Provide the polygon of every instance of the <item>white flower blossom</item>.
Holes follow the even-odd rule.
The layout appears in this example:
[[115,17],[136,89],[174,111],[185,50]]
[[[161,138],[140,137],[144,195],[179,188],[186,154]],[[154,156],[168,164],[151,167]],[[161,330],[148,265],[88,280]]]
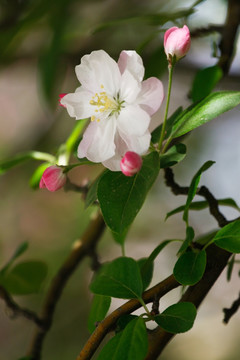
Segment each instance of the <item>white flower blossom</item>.
[[80,65],[76,66],[76,74],[81,86],[73,93],[65,95],[61,100],[61,104],[66,107],[70,116],[74,117],[78,120],[90,117],[91,121],[87,128],[79,145],[78,150],[78,157],[81,158],[85,157],[93,162],[101,162],[106,167],[113,171],[120,171],[120,159],[128,151],[133,151],[140,155],[146,153],[149,147],[150,141],[149,123],[152,115],[157,111],[161,104],[163,99],[163,87],[161,81],[154,77],[148,79],[143,81],[144,72],[144,68],[141,57],[134,51],[122,51],[117,64],[104,50],[98,50],[82,57]]

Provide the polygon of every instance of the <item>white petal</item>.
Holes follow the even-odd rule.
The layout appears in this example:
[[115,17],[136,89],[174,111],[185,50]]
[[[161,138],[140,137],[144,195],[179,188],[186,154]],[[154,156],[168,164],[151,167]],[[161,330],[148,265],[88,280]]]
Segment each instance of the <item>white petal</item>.
[[83,138],[79,145],[78,150],[78,157],[81,158],[85,157],[91,161],[96,162],[102,162],[114,156],[115,152],[115,147],[114,140],[116,129],[116,120],[114,117],[110,117],[110,118],[102,120],[99,122],[95,121],[90,123],[83,136]]
[[140,136],[144,134],[147,130],[149,126],[150,121],[150,117],[148,113],[142,109],[137,105],[129,105],[124,108],[122,108],[117,120],[117,126],[120,131],[126,134],[132,136],[130,135]]
[[121,74],[123,74],[125,70],[128,70],[138,81],[142,81],[144,74],[145,70],[143,65],[142,58],[135,52],[137,51],[122,51],[119,57],[118,64]]
[[91,54],[83,56],[81,60],[81,64],[75,67],[77,77],[80,82],[87,90],[97,93],[102,91],[106,91],[109,95],[116,96],[119,90],[120,84],[121,75],[117,64],[106,52],[102,50],[94,51]]
[[133,151],[140,155],[144,154],[148,151],[150,143],[151,137],[151,135],[149,131],[147,131],[144,135],[140,136],[129,136],[123,133],[118,134],[122,137],[123,142],[124,141],[126,148],[123,155],[128,151]]
[[144,110],[148,112],[149,115],[153,115],[159,108],[164,98],[164,93],[163,86],[161,81],[154,77],[152,77],[142,82],[142,89],[139,95],[138,94],[137,102]]
[[65,106],[66,106],[68,112],[71,117],[75,117],[77,120],[87,118],[94,114],[94,108],[91,104],[90,106],[90,101],[92,97],[92,93],[83,89],[82,86],[75,90],[77,91],[74,93],[70,93],[64,96],[61,100],[61,104]]
[[128,103],[129,104],[133,103],[136,99],[141,90],[141,84],[138,80],[137,82],[136,78],[127,70],[126,69],[122,76],[121,81],[121,86],[119,96],[120,96],[120,100],[122,100]]
[[122,157],[118,154],[114,156],[108,160],[104,161],[102,164],[107,168],[112,171],[119,171],[121,170],[120,165],[121,159]]

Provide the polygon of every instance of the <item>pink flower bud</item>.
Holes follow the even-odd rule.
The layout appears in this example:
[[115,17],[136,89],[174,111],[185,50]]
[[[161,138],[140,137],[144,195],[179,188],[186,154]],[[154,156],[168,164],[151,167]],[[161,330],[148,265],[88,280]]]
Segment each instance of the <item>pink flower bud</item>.
[[66,95],[68,94],[66,93],[62,93],[60,94],[59,95],[59,105],[66,108],[66,106],[62,104],[61,103],[62,98]]
[[42,188],[46,188],[50,191],[53,192],[58,190],[64,186],[66,182],[67,178],[65,174],[63,172],[62,168],[55,165],[48,167],[44,172],[40,181],[39,187]]
[[178,60],[184,56],[185,56],[188,51],[190,47],[191,43],[190,33],[188,27],[184,24],[183,28],[173,27],[167,30],[164,35],[164,46],[165,52],[169,61],[171,61],[174,56],[176,57],[176,60]]
[[141,169],[142,165],[142,158],[138,154],[134,152],[129,151],[127,152],[126,152],[120,163],[121,170],[124,175],[128,176],[132,176],[137,173]]

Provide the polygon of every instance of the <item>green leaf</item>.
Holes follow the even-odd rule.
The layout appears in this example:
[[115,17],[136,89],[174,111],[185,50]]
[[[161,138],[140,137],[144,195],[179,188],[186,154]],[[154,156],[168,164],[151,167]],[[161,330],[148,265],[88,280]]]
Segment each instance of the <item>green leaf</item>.
[[186,154],[186,147],[184,144],[178,143],[170,148],[167,152],[162,155],[160,155],[160,168],[165,168],[170,167],[180,162],[185,158]]
[[188,226],[186,229],[186,238],[182,244],[177,254],[179,255],[185,252],[188,247],[193,240],[195,235],[194,230],[193,228]]
[[119,333],[110,340],[104,347],[96,360],[143,360],[147,354],[148,348],[148,338],[145,323],[143,319],[139,317],[139,318],[133,320],[127,325],[123,331]]
[[124,228],[124,231],[120,233],[118,233],[111,231],[112,235],[114,239],[118,244],[123,245],[127,236],[129,229],[130,228],[126,228],[125,230]]
[[88,190],[85,202],[85,209],[86,209],[90,206],[94,204],[97,200],[97,191],[99,182],[103,174],[102,174],[94,180],[90,186],[89,190]]
[[92,332],[94,331],[96,327],[96,323],[102,321],[105,317],[109,309],[111,302],[111,297],[100,295],[95,295],[92,302],[91,309],[89,314],[88,323],[88,329],[91,333]]
[[139,267],[137,263],[134,259],[126,257],[121,257],[116,259],[112,262],[104,265],[97,274],[90,286],[91,291],[96,294],[104,295],[119,298],[128,299],[137,298],[141,297],[143,290],[143,286],[140,272]]
[[[202,210],[206,208],[208,208],[209,205],[207,201],[203,200],[205,201],[200,201],[192,202],[189,207],[189,210],[193,210],[197,211]],[[217,200],[219,205],[224,206],[228,206],[233,208],[239,211],[240,209],[236,202],[233,199],[229,198],[224,198],[226,199],[221,199]],[[185,205],[182,205],[167,213],[166,216],[165,220],[166,220],[171,216],[181,212],[184,211],[185,207]]]
[[4,267],[0,270],[0,274],[3,275],[9,268],[16,259],[20,256],[27,250],[29,245],[28,242],[24,242],[20,244],[10,259]]
[[40,261],[26,261],[16,265],[12,270],[3,275],[0,275],[0,283],[10,294],[17,295],[23,295],[35,293],[39,292],[44,279],[46,278],[47,272],[47,268],[46,264]]
[[215,162],[213,161],[208,161],[203,164],[203,165],[198,171],[193,178],[191,183],[189,189],[188,195],[185,207],[183,216],[183,220],[187,222],[185,223],[188,223],[188,217],[189,207],[196,193],[197,189],[202,173],[204,172],[212,166]]
[[120,331],[124,330],[127,325],[133,320],[139,317],[136,315],[129,314],[125,314],[123,315],[118,319],[116,324],[115,333],[119,333]]
[[181,136],[198,127],[206,123],[220,115],[225,112],[235,107],[240,104],[240,92],[234,91],[224,91],[220,92],[216,92],[209,95],[198,103],[192,105],[184,111],[178,118],[175,122],[172,129],[171,138],[175,138]]
[[240,221],[238,220],[237,220],[225,226],[221,229],[219,230],[215,236],[212,241],[213,242],[219,247],[233,253],[240,253]]
[[214,88],[223,76],[223,73],[222,69],[218,66],[216,65],[214,66],[199,70],[196,75],[194,79],[192,88],[191,93],[191,97],[194,103],[201,100],[211,93]]
[[147,260],[147,258],[143,258],[141,259],[140,259],[136,262],[138,263],[141,274],[143,286],[143,291],[145,291],[147,289],[151,282],[153,274],[154,267],[154,263],[152,262],[150,262],[145,268],[144,266]]
[[[169,136],[172,128],[173,124],[182,112],[184,108],[180,107],[167,119],[166,126],[166,133],[165,138]],[[153,131],[151,134],[151,142],[154,144],[158,143],[160,139],[162,127],[162,124],[155,129]]]
[[30,179],[29,184],[32,189],[37,189],[39,188],[39,184],[42,176],[44,172],[51,164],[47,163],[42,163],[44,164],[39,165],[35,171],[34,172]]
[[107,171],[101,178],[98,185],[98,197],[105,222],[114,233],[122,233],[130,226],[143,204],[147,194],[159,173],[159,157],[157,152],[153,152],[145,157],[141,170],[133,177],[128,177],[119,172],[115,172]]
[[[162,46],[158,48],[149,56],[149,57],[145,67],[145,78],[147,79],[150,77],[155,77],[160,78],[167,69],[168,64],[166,55],[163,46]],[[155,36],[158,35],[157,33]]]
[[194,323],[196,316],[196,308],[192,303],[188,302],[180,302],[167,308],[162,314],[155,316],[154,321],[159,325],[166,331],[174,334],[178,333],[182,333],[187,331],[191,329]]
[[174,276],[178,282],[182,284],[183,285],[193,285],[199,281],[202,277],[204,273],[206,266],[206,254],[205,250],[201,250],[203,251],[189,251],[182,254],[175,265],[173,272]]
[[20,164],[28,160],[34,159],[33,160],[47,161],[51,163],[55,163],[56,160],[55,157],[50,154],[36,151],[29,151],[17,155],[7,160],[3,161],[0,162],[0,175],[11,169],[11,168]]

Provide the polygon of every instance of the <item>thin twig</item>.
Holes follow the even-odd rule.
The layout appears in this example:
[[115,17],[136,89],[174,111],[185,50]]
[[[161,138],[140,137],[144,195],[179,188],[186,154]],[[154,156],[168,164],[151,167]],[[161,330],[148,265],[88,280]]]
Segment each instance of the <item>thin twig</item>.
[[[77,360],[89,360],[95,352],[107,333],[115,326],[117,321],[122,315],[129,314],[136,310],[142,306],[139,301],[134,299],[129,301],[114,311],[101,322],[98,325],[94,332],[88,340],[84,347],[77,358]],[[156,297],[160,298],[172,290],[180,285],[176,280],[173,275],[172,275],[167,278],[158,284],[143,293],[143,299],[146,304],[154,301]]]
[[223,321],[226,325],[228,323],[231,318],[238,310],[240,306],[240,292],[239,295],[238,299],[233,302],[230,308],[224,308],[223,310],[224,314],[224,318]]
[[43,305],[41,317],[45,327],[41,329],[37,329],[34,335],[28,354],[32,360],[40,360],[43,342],[52,324],[54,314],[56,306],[61,296],[63,290],[67,282],[82,259],[87,256],[91,256],[92,250],[96,245],[102,234],[105,228],[105,224],[100,213],[90,222],[90,223],[86,231],[81,238],[75,245],[70,254],[57,273],[51,283]]
[[[217,200],[205,186],[201,186],[203,187],[198,188],[196,193],[200,196],[204,197],[208,203],[209,207],[209,210],[211,214],[216,220],[218,223],[219,227],[222,227],[228,224],[229,222],[220,211],[219,209],[218,202]],[[178,185],[175,181],[173,172],[171,168],[166,168],[165,171],[165,182],[167,186],[171,188],[172,192],[176,195],[187,195],[189,191],[189,187],[183,187]]]
[[12,298],[8,293],[3,286],[0,286],[0,298],[4,301],[6,305],[11,311],[12,312],[11,317],[15,318],[17,316],[22,316],[34,322],[37,326],[42,327],[43,325],[43,321],[38,317],[36,313],[32,311],[25,308],[20,307]]

